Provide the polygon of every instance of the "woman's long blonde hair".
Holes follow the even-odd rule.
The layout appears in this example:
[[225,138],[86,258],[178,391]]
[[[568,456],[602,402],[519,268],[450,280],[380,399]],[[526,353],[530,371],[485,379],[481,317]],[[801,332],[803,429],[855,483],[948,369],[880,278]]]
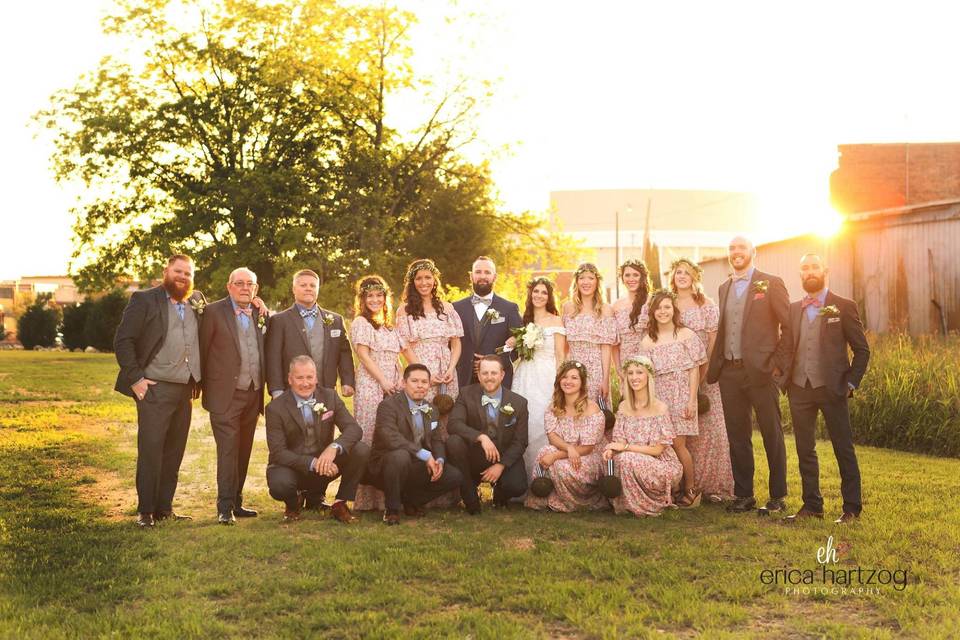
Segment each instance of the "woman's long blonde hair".
[[587,371],[585,365],[576,360],[568,360],[561,365],[555,378],[553,395],[551,403],[551,410],[554,416],[559,418],[565,415],[566,409],[566,404],[565,395],[560,386],[560,381],[567,372],[573,369],[577,370],[581,381],[581,388],[574,405],[575,415],[578,417],[582,416],[588,404],[587,387]]
[[590,263],[582,263],[578,267],[574,274],[572,285],[571,297],[575,310],[574,315],[578,315],[583,310],[583,301],[579,286],[579,279],[582,274],[588,272],[593,274],[596,279],[596,288],[593,297],[593,312],[596,317],[601,317],[605,298],[602,285],[603,281],[602,275],[594,264]]
[[[655,376],[653,362],[648,356],[641,355],[627,359],[622,363],[623,381],[624,388],[621,390],[622,396],[622,401],[627,408],[629,413],[636,413],[639,409],[652,406],[658,401],[655,390]],[[643,367],[647,375],[647,394],[648,396],[646,405],[638,405],[637,393],[629,384],[626,377],[627,369],[632,365]]]
[[678,293],[675,281],[675,275],[678,268],[682,266],[686,267],[691,276],[692,286],[692,296],[695,302],[699,305],[703,305],[706,300],[702,282],[702,275],[703,269],[696,263],[690,259],[685,257],[681,257],[673,262],[670,267],[669,274],[669,289],[674,293]]

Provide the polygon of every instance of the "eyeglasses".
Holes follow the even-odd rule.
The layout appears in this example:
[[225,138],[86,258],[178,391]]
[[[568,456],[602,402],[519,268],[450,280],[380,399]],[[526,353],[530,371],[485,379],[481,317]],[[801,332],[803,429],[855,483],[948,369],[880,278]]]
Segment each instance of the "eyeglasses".
[[247,281],[233,281],[232,285],[239,288],[252,288],[257,286],[257,282]]

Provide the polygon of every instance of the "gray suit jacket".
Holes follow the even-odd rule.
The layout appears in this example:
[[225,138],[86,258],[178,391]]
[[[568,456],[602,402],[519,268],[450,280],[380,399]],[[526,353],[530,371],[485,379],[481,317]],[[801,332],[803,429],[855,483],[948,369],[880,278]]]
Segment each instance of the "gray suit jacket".
[[[357,442],[362,438],[362,430],[335,391],[328,389],[318,389],[314,396],[318,402],[322,402],[331,414],[326,420],[322,419],[323,414],[316,414],[313,425],[308,428],[301,412],[297,407],[297,401],[292,391],[288,390],[270,402],[266,408],[266,438],[269,451],[268,466],[285,466],[300,472],[309,473],[314,455],[303,450],[306,428],[314,429],[320,452],[334,442],[342,448],[344,453],[349,453]],[[341,431],[340,436],[334,440],[334,425]]]
[[[219,413],[226,411],[232,398],[240,372],[241,361],[239,332],[235,313],[230,298],[226,297],[208,305],[201,317],[199,329],[199,336],[202,372],[202,406],[210,412]],[[265,380],[264,333],[258,326],[260,311],[254,306],[251,315],[252,329],[256,335],[259,357],[261,378],[258,382],[262,388]],[[263,411],[263,400],[261,396],[260,410]]]
[[[115,334],[114,343],[115,356],[120,368],[115,386],[116,391],[133,398],[132,385],[145,377],[144,371],[162,347],[166,334],[171,304],[167,300],[166,290],[160,285],[150,289],[137,291],[132,294]],[[187,313],[194,313],[192,303],[205,302],[203,294],[195,290],[188,302]],[[197,315],[198,325],[202,316]]]
[[[310,355],[309,340],[303,321],[295,305],[272,316],[269,323],[265,342],[266,376],[269,393],[284,390],[288,387],[287,378],[289,364],[294,357],[301,355]],[[355,373],[352,352],[341,315],[320,308],[320,315],[332,318],[332,324],[326,325],[321,317],[315,319],[324,332],[323,362],[318,371],[318,387],[335,389],[338,377],[342,385],[355,386]]]

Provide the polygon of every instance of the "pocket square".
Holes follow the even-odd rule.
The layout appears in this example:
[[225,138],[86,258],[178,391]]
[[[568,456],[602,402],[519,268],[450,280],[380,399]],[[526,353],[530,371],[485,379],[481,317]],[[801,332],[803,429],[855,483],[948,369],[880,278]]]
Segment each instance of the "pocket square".
[[839,317],[835,318],[828,318],[827,321],[828,324],[832,323],[836,323],[841,321],[841,318],[837,318]]
[[430,429],[431,431],[436,429],[438,425],[438,422],[436,421],[432,421],[430,424]]
[[332,410],[326,412],[321,415],[321,421],[325,421],[333,417],[334,413]]
[[506,318],[502,316],[498,318],[491,321],[491,324],[499,324],[505,322]]
[[763,293],[756,293],[753,299],[756,300],[761,300],[765,298],[765,294]]
[[340,337],[342,333],[340,329],[334,329],[330,331],[330,337],[334,338],[339,337]]
[[516,423],[516,418],[513,418],[508,422],[504,424],[504,428],[513,427]]

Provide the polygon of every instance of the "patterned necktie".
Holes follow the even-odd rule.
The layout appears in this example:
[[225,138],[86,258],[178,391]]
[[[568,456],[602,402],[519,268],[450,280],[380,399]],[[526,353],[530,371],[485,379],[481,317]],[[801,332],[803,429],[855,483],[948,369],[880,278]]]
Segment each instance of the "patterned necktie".
[[309,310],[305,310],[301,309],[299,312],[302,318],[313,317],[311,318],[316,318],[318,314],[317,306]]

